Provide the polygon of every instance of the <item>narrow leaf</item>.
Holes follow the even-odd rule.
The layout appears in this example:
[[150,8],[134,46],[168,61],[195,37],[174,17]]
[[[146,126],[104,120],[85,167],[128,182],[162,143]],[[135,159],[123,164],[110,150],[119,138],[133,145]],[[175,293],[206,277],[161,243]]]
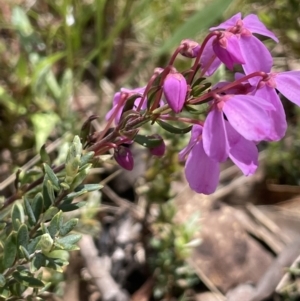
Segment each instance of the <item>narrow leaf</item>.
[[81,239],[81,235],[79,234],[72,234],[67,236],[66,236],[62,238],[59,238],[56,242],[62,245],[66,244],[71,245],[75,244],[76,243]]
[[78,222],[78,219],[77,218],[73,218],[68,221],[61,227],[60,228],[59,232],[61,236],[65,236],[66,235],[75,228]]
[[178,128],[171,125],[165,122],[160,120],[156,120],[156,121],[162,128],[171,133],[176,134],[184,134],[190,132],[192,128],[192,126],[189,126],[185,128]]
[[28,225],[22,224],[17,233],[17,242],[18,246],[22,246],[26,249],[28,245],[29,239],[29,234],[27,226]]
[[86,202],[84,201],[79,202],[70,204],[61,204],[58,208],[64,212],[68,212],[73,211],[79,209],[87,204],[86,203]]
[[46,150],[46,146],[47,145],[43,144],[40,149],[40,153],[41,161],[48,164],[52,164],[51,163],[50,157]]
[[57,234],[59,232],[60,228],[62,225],[63,219],[62,215],[62,211],[60,210],[52,219],[48,227],[49,234],[50,234],[53,239]]
[[[14,230],[18,231],[19,223],[23,223],[24,223],[24,213],[23,206],[18,202],[13,205],[11,217],[12,217],[12,221],[14,228]],[[18,224],[17,219],[19,222]]]
[[30,255],[26,249],[21,245],[20,247],[19,245],[19,250],[24,258],[28,261],[30,261]]
[[44,202],[42,193],[37,193],[33,200],[31,205],[36,221],[38,221],[41,214],[43,212]]
[[41,288],[44,287],[44,283],[41,281],[37,279],[32,276],[27,276],[23,275],[16,271],[12,273],[14,278],[15,279],[21,284],[27,287]]
[[33,210],[29,201],[27,197],[25,195],[24,200],[24,204],[26,212],[28,217],[28,221],[31,226],[35,225],[36,224],[36,220]]
[[60,189],[60,185],[59,180],[54,172],[48,164],[45,163],[43,164],[46,175],[47,174],[50,181],[53,186],[53,188],[57,191],[61,190]]
[[149,148],[153,148],[158,146],[162,144],[163,142],[161,138],[159,138],[152,136],[145,136],[137,134],[134,139],[134,141],[143,146]]
[[17,249],[16,238],[16,233],[14,232],[12,232],[9,236],[5,242],[3,254],[3,265],[4,269],[9,268],[12,266],[16,258],[18,247]]

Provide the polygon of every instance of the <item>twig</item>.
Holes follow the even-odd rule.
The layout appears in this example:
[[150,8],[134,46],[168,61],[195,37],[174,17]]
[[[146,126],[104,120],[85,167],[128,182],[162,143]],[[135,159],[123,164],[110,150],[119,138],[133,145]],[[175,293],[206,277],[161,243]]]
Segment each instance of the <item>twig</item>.
[[121,290],[121,289],[112,277],[105,263],[105,258],[99,257],[98,252],[93,241],[92,237],[88,235],[83,235],[79,243],[80,249],[81,254],[85,261],[87,268],[102,296],[102,300],[105,301],[115,300],[116,301],[129,301],[129,297],[128,294]]
[[188,258],[188,262],[191,267],[195,270],[195,272],[201,280],[210,290],[213,293],[217,300],[221,301],[225,301],[226,299],[226,298],[221,292],[214,284],[205,274],[198,265],[194,265],[192,260]]
[[102,189],[102,193],[103,192],[117,205],[123,208],[129,209],[133,215],[136,219],[141,220],[143,217],[144,216],[142,210],[139,210],[138,207],[125,199],[119,197],[110,187],[106,186],[105,185]]

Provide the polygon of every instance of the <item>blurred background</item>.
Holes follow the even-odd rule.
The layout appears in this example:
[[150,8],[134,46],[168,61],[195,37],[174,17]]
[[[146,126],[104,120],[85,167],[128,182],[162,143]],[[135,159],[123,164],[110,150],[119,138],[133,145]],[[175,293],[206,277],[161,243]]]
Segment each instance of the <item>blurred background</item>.
[[[182,174],[183,166],[178,163],[177,155],[188,139],[179,135],[162,134],[167,138],[167,154],[160,160],[151,158],[142,149],[135,149],[136,167],[132,173],[121,172],[116,167],[106,163],[94,169],[89,178],[91,182],[105,181],[108,185],[100,192],[89,194],[87,207],[76,213],[80,218],[79,231],[86,234],[80,246],[82,250],[70,253],[70,263],[62,275],[49,270],[47,276],[53,282],[46,300],[117,300],[145,301],[150,300],[300,300],[298,257],[300,253],[300,122],[300,109],[283,99],[289,126],[286,137],[280,142],[260,145],[260,168],[255,176],[246,178],[228,162],[224,165],[220,186],[213,196],[195,195],[188,187]],[[67,145],[79,131],[88,116],[95,114],[100,116],[94,126],[97,131],[105,124],[104,115],[111,107],[113,95],[122,87],[134,88],[145,85],[156,67],[164,67],[172,53],[182,39],[191,38],[200,42],[210,26],[216,25],[240,11],[244,15],[255,13],[281,40],[278,45],[269,40],[264,41],[274,56],[274,70],[300,70],[300,5],[298,0],[184,0],[106,0],[0,0],[0,189],[7,198],[14,190],[10,175],[20,168],[24,170],[32,167],[41,147],[46,144],[54,162],[65,154]],[[97,251],[102,272],[94,271],[88,260],[89,254],[85,248],[90,242]],[[181,70],[190,66],[190,60],[180,59],[175,64]],[[223,68],[215,79],[231,77]],[[109,281],[100,284],[96,281],[97,275]],[[94,240],[89,241],[87,234],[91,234]],[[146,132],[154,129],[144,128]]]

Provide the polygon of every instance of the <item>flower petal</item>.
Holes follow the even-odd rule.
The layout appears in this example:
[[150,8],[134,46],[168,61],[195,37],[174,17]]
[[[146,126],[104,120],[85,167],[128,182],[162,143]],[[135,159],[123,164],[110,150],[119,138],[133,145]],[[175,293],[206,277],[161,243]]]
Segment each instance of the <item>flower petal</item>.
[[185,172],[186,178],[191,188],[195,191],[199,193],[209,194],[213,193],[216,189],[219,181],[219,174],[220,172],[219,163],[210,159],[204,151],[202,141],[198,141],[190,153],[187,160],[185,167]]
[[163,85],[163,88],[166,99],[169,105],[174,112],[179,113],[182,109],[185,102],[187,90],[187,83],[185,79],[181,73],[177,72],[173,73],[169,73],[166,78]]
[[259,19],[255,14],[249,14],[243,19],[244,27],[246,28],[253,33],[256,33],[261,35],[266,36],[272,39],[276,42],[278,43],[279,42],[277,37],[276,37],[274,33],[267,29],[266,27]]
[[236,36],[228,33],[227,35],[220,40],[216,39],[213,44],[213,49],[218,58],[231,70],[233,69],[234,64],[242,64],[246,63],[241,52],[239,44],[239,40]]
[[201,70],[206,70],[204,74],[207,76],[211,76],[218,68],[222,63],[220,59],[215,55],[213,48],[213,42],[215,39],[216,38],[211,38],[207,43],[201,56],[200,60]]
[[238,13],[237,14],[233,16],[229,19],[215,27],[211,27],[210,30],[212,31],[220,29],[226,29],[228,28],[236,25],[237,21],[241,20],[242,16],[240,12]]
[[257,90],[255,94],[255,95],[268,101],[274,106],[275,110],[273,110],[269,111],[270,119],[272,126],[271,131],[269,135],[268,140],[275,141],[277,141],[284,137],[287,127],[286,117],[284,109],[281,101],[278,95],[274,89],[266,85],[262,88]]
[[254,174],[258,166],[258,151],[256,146],[254,142],[247,140],[242,136],[227,122],[225,123],[228,136],[230,147],[229,156],[232,161],[237,165],[246,176]]
[[[240,41],[240,48],[245,61],[246,62],[242,66],[246,75],[250,74],[254,72],[261,71],[269,73],[273,64],[273,59],[269,51],[263,43],[258,39],[252,35],[250,36],[241,36]],[[256,85],[259,80],[259,76],[254,78],[250,78],[249,81],[252,85]]]
[[300,106],[300,99],[299,95],[300,87],[300,71],[287,71],[289,72],[284,72],[278,73],[276,77],[275,76],[276,85],[276,89],[280,91],[285,97],[297,105]]
[[246,139],[252,141],[258,141],[265,140],[268,136],[270,132],[271,128],[270,123],[271,123],[270,118],[268,111],[274,109],[274,106],[263,99],[255,96],[247,95],[237,95],[228,99],[224,104],[223,110],[227,118],[230,123],[235,129],[238,132]]
[[215,108],[210,111],[205,121],[203,129],[203,146],[206,153],[210,158],[218,162],[224,162],[228,158],[229,148],[229,144],[228,144],[224,121],[223,112],[218,110],[219,109]]
[[186,157],[202,135],[203,128],[202,126],[195,124],[197,125],[193,125],[191,132],[191,136],[189,142],[187,146],[179,152],[179,161],[183,161],[187,158]]

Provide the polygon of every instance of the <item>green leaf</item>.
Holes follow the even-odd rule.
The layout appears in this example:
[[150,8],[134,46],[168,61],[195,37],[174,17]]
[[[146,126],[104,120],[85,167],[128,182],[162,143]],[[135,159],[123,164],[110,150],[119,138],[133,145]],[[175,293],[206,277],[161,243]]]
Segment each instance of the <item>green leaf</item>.
[[206,82],[206,83],[201,84],[197,86],[194,86],[192,89],[191,93],[193,97],[197,97],[199,96],[206,90],[211,86],[211,83]]
[[47,145],[43,144],[40,149],[40,150],[39,154],[40,152],[41,161],[44,163],[51,164],[51,160],[49,155],[46,150],[46,146]]
[[39,86],[45,79],[45,77],[55,63],[65,56],[65,53],[61,52],[56,52],[55,54],[49,55],[42,59],[38,60],[37,64],[35,64],[32,77],[32,84],[34,92],[38,91]]
[[75,191],[80,190],[86,192],[90,192],[99,190],[103,188],[103,185],[99,184],[84,184],[86,185],[81,185],[77,187]]
[[76,243],[81,239],[81,235],[79,234],[73,234],[57,239],[56,242],[57,243],[61,245],[72,245]]
[[4,249],[3,254],[4,252],[3,259],[3,265],[4,269],[9,268],[13,265],[16,258],[17,253],[18,249],[16,241],[16,233],[14,232],[12,232],[6,240],[5,242]]
[[50,220],[56,215],[59,210],[57,207],[50,207],[44,214],[42,220],[44,222]]
[[75,177],[71,184],[70,189],[71,190],[73,190],[82,183],[85,179],[89,171],[89,170],[92,166],[92,164],[89,164],[88,167],[83,170],[80,171]]
[[43,162],[44,169],[46,174],[47,174],[49,179],[52,184],[54,189],[57,191],[61,190],[60,189],[60,184],[59,180],[54,172],[48,164],[44,163]]
[[40,253],[37,253],[34,257],[32,261],[31,266],[32,271],[36,271],[40,269],[42,267],[46,266],[46,259],[44,255]]
[[30,255],[26,249],[21,245],[20,247],[19,245],[19,250],[24,258],[28,261],[30,261]]
[[3,274],[0,274],[0,288],[4,287],[6,283],[6,280]]
[[82,189],[88,192],[99,190],[103,188],[103,185],[99,184],[86,184],[82,186]]
[[199,85],[200,84],[205,80],[207,79],[205,77],[201,77],[197,79],[193,82],[192,87],[192,88]]
[[17,271],[14,271],[12,275],[14,278],[16,280],[21,284],[27,287],[41,288],[44,287],[44,283],[41,281],[37,279],[32,276],[27,276],[23,275]]
[[54,238],[60,230],[61,226],[62,226],[63,220],[62,211],[60,210],[52,219],[48,227],[49,234],[50,234],[52,238]]
[[51,234],[46,233],[42,235],[41,234],[41,238],[38,244],[38,247],[41,248],[42,252],[46,252],[46,253],[51,251],[53,244],[54,241],[53,240],[50,235]]
[[80,191],[76,191],[69,194],[63,199],[63,201],[59,207],[59,209],[62,204],[66,205],[64,204],[71,204],[71,202],[72,202],[74,198],[78,197],[88,192],[86,191],[88,190],[80,190],[80,189],[83,185],[78,187],[75,189]]
[[59,116],[53,112],[45,113],[37,112],[39,113],[32,114],[31,117],[31,121],[33,125],[34,129],[35,136],[36,142],[36,148],[37,152],[39,152],[41,148],[45,143],[58,122],[59,120]]
[[73,211],[79,209],[87,204],[86,203],[85,201],[84,201],[82,201],[80,202],[68,204],[63,204],[59,205],[59,209],[63,211],[64,212],[68,212]]
[[213,25],[215,21],[221,17],[225,10],[233,0],[215,0],[211,1],[200,10],[190,17],[184,24],[177,28],[177,30],[173,33],[171,37],[165,41],[165,42],[157,52],[155,55],[159,56],[168,52],[175,47],[184,39],[191,38],[195,38],[199,33]]
[[47,174],[44,179],[42,191],[43,195],[44,203],[44,209],[48,209],[55,201],[55,196],[53,186],[49,179],[48,178]]
[[162,128],[171,133],[176,134],[184,134],[190,132],[192,128],[192,125],[185,128],[177,128],[163,121],[157,119],[156,121]]
[[30,240],[29,244],[28,245],[27,250],[29,254],[33,254],[37,249],[38,251],[38,244],[41,238],[41,236],[37,236],[39,237],[36,237]]
[[8,300],[7,299],[11,294],[9,290],[5,287],[1,288],[0,286],[0,298],[1,296],[4,300]]
[[75,228],[78,223],[78,218],[73,218],[68,221],[62,226],[60,228],[59,232],[61,236],[65,236],[66,235]]
[[31,207],[35,217],[36,221],[38,221],[41,214],[43,212],[44,202],[42,192],[41,194],[40,192],[36,194],[32,202]]
[[24,210],[22,205],[18,202],[17,202],[13,205],[12,212],[11,216],[13,225],[15,231],[17,231],[20,225],[20,223],[24,223],[25,218],[24,217]]
[[158,146],[162,144],[163,140],[154,136],[145,136],[137,134],[134,139],[134,141],[143,146],[149,148],[153,148]]
[[90,152],[89,152],[83,155],[80,160],[80,167],[81,167],[87,164],[87,163],[91,163],[91,162],[94,157],[94,152],[92,151]]
[[28,219],[29,224],[32,226],[36,224],[36,219],[30,203],[27,197],[25,195],[24,197],[24,205],[26,213],[27,213]]
[[22,246],[26,249],[28,246],[29,238],[29,234],[27,226],[28,225],[22,224],[17,233],[17,242],[18,246]]

